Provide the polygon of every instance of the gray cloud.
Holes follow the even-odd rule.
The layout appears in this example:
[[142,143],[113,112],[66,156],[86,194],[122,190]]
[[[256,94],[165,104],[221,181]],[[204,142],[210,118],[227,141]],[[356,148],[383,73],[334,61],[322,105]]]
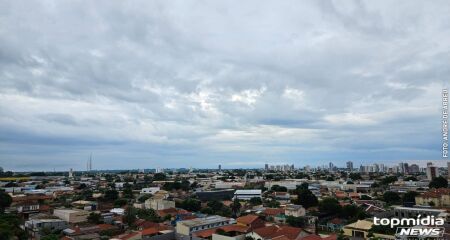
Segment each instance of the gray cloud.
[[359,163],[373,161],[440,159],[440,91],[448,82],[449,68],[450,6],[444,1],[397,1],[394,7],[389,1],[314,1],[222,2],[194,1],[135,1],[131,2],[111,1],[87,2],[34,1],[20,2],[2,1],[0,15],[0,166],[14,170],[83,168],[85,159],[93,151],[97,168],[212,167],[220,163],[225,167],[258,167],[260,163],[288,162],[301,166],[313,162],[320,164],[334,160],[338,165],[349,159]]

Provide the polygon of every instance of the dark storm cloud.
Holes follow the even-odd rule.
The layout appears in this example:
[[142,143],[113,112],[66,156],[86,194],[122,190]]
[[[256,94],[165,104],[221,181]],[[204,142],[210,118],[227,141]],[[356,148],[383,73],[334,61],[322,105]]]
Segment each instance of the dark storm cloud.
[[96,1],[28,1],[24,2],[2,1],[0,14],[0,164],[7,169],[51,169],[53,165],[63,168],[83,168],[85,158],[93,151],[98,168],[197,167],[210,167],[227,163],[231,167],[255,167],[267,162],[283,162],[304,165],[313,160],[318,163],[352,161],[439,159],[440,91],[448,83],[450,52],[448,41],[450,34],[450,6],[444,1],[399,1],[395,3],[384,1],[282,1],[211,2],[205,1]]

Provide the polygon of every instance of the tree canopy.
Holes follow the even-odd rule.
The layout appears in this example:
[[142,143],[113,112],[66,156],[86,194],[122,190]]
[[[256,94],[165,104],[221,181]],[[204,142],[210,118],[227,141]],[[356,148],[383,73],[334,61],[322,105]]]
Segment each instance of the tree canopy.
[[447,179],[441,176],[433,178],[429,184],[429,188],[446,188],[448,187],[448,183]]

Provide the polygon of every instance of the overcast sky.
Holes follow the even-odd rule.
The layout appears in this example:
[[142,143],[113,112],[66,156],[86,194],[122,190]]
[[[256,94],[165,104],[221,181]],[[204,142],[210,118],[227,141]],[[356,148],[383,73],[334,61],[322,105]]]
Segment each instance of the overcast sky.
[[274,164],[288,163],[297,166],[327,164],[331,161],[342,167],[350,159],[357,167],[361,163],[441,159],[441,91],[450,81],[450,4],[446,1],[202,1],[17,1],[1,0],[0,5],[0,165],[7,170],[50,170],[85,169],[87,159],[92,152],[94,169],[121,169],[167,167],[216,167],[220,163],[225,168],[263,167],[265,163]]

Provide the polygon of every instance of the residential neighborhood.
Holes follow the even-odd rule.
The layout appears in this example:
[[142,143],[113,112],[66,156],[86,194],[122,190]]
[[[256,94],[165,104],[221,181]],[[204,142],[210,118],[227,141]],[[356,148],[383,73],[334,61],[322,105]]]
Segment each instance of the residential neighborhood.
[[448,168],[437,168],[435,177],[427,177],[427,167],[412,172],[404,164],[400,166],[378,166],[366,172],[363,165],[360,169],[331,167],[273,168],[268,166],[260,169],[192,169],[136,170],[109,172],[105,171],[32,172],[26,173],[0,172],[2,215],[0,222],[0,232],[11,239],[33,239],[38,240],[61,239],[65,240],[102,239],[202,240],[296,240],[397,239],[395,229],[374,224],[373,218],[432,216],[445,219],[445,233],[448,237],[449,226],[450,194],[448,186]]

